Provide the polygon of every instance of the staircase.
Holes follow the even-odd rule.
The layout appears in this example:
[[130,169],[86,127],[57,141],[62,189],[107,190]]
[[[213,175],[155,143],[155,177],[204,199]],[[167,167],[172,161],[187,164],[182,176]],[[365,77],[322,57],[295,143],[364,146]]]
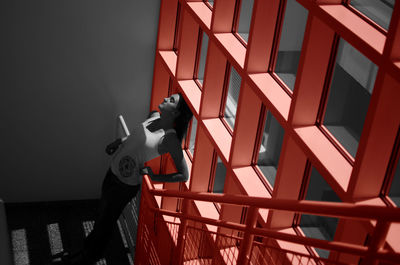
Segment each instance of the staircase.
[[[150,180],[145,175],[142,191],[135,260],[135,265],[146,264],[158,265],[175,264],[193,265],[197,264],[228,265],[305,264],[349,264],[356,260],[359,264],[400,264],[400,253],[391,252],[383,248],[388,230],[392,222],[400,222],[400,209],[375,206],[363,206],[345,203],[281,200],[235,195],[189,192],[155,189]],[[285,230],[275,230],[257,227],[256,222],[261,208],[272,210],[282,210],[294,213],[303,213],[347,219],[368,220],[374,219],[374,230],[367,245],[358,245],[347,243],[310,238]],[[198,201],[213,202],[224,204],[238,205],[248,208],[244,224],[202,217],[195,214],[189,209],[194,200]],[[158,207],[156,198],[179,198],[182,204],[181,211],[164,210]],[[324,258],[317,256],[316,247],[330,252],[329,258]]]

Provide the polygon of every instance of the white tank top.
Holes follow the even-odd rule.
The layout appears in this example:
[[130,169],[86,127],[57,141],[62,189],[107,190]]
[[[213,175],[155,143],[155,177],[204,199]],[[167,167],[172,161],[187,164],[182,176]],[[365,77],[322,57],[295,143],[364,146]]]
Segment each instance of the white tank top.
[[130,185],[139,185],[142,181],[142,176],[140,173],[140,169],[144,167],[144,163],[161,155],[158,150],[161,139],[168,133],[176,133],[174,129],[170,129],[166,131],[162,129],[152,132],[146,128],[153,121],[160,117],[152,117],[134,127],[131,131],[131,136],[124,142],[122,144],[112,158],[111,167],[112,172],[123,182]]

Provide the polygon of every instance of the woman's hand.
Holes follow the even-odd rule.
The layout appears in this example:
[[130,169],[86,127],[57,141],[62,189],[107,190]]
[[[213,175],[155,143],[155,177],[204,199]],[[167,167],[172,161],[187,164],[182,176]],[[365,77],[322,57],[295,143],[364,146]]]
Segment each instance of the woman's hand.
[[150,176],[151,179],[154,175],[154,174],[151,168],[149,167],[145,167],[141,169],[140,172],[141,175],[146,175]]
[[122,139],[120,138],[118,138],[118,139],[111,143],[112,144],[107,145],[106,149],[106,153],[109,155],[110,155],[114,154],[119,147],[122,143]]

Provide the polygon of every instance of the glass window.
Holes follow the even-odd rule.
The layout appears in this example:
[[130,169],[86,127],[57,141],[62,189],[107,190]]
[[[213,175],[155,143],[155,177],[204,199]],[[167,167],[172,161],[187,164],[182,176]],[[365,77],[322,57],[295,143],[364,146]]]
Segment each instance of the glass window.
[[[300,225],[302,230],[307,237],[332,241],[337,227],[338,219],[331,217],[325,217],[305,214],[301,214]],[[342,202],[339,198],[329,185],[314,167],[312,169],[305,199],[308,200],[321,201],[338,202]],[[319,256],[326,258],[329,256],[329,251],[321,249],[315,249]]]
[[341,38],[339,45],[338,51],[324,117],[323,124],[328,130],[353,157],[355,157],[362,131],[378,69],[376,65]]
[[351,0],[350,5],[362,13],[369,18],[382,27],[387,30],[389,26],[395,2],[395,0]]
[[241,2],[240,3],[236,8],[240,8],[240,13],[238,18],[238,25],[236,30],[240,37],[247,43],[248,41],[248,37],[250,29],[251,20],[254,1],[254,0],[236,0]]
[[390,198],[396,205],[396,206],[400,206],[400,164],[400,159],[397,164],[396,168],[390,188],[389,193],[390,194],[388,194]]
[[214,0],[202,0],[207,3],[208,3],[212,8],[214,4]]
[[266,118],[264,129],[262,135],[261,143],[259,151],[257,163],[258,167],[272,187],[274,186],[277,168],[278,166],[283,140],[284,134],[284,130],[279,123],[268,110]]
[[197,119],[193,117],[192,119],[191,132],[190,136],[189,143],[188,147],[192,155],[194,154],[194,150],[195,142],[197,127]]
[[211,189],[213,193],[223,193],[226,174],[226,168],[219,156],[218,155],[215,171],[215,175],[212,186],[212,189]]
[[201,45],[197,61],[198,59],[197,80],[201,83],[199,84],[203,85],[204,75],[206,59],[208,46],[208,41],[209,39],[206,33],[203,32],[202,34],[201,41]]
[[294,0],[287,0],[279,45],[275,68],[275,72],[282,81],[287,85],[289,89],[293,91],[298,67],[303,40],[307,19],[308,11]]
[[231,67],[229,82],[228,87],[228,92],[226,97],[226,101],[224,113],[224,117],[227,122],[231,127],[232,128],[234,128],[238,101],[240,89],[241,81],[241,77],[233,67]]

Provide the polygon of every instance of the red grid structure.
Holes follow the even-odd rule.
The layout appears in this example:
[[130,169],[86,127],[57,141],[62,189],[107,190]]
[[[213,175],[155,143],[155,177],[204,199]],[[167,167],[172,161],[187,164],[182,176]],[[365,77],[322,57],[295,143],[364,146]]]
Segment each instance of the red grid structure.
[[[400,87],[400,3],[396,0],[388,30],[384,29],[343,0],[296,0],[308,13],[293,91],[274,72],[284,16],[284,10],[287,0],[254,0],[249,33],[247,43],[234,32],[237,22],[239,0],[215,0],[212,5],[205,1],[173,0],[161,0],[159,24],[151,103],[151,110],[155,110],[164,97],[179,91],[188,103],[197,122],[194,154],[188,150],[188,142],[183,146],[187,153],[186,157],[191,171],[189,182],[184,184],[164,184],[164,189],[198,192],[206,192],[215,166],[212,153],[216,152],[227,169],[224,188],[224,194],[238,194],[268,198],[297,200],[304,199],[302,192],[306,189],[310,166],[316,169],[343,203],[358,205],[377,205],[389,208],[397,207],[388,195],[395,169],[399,159]],[[326,107],[326,99],[333,70],[339,38],[345,41],[378,67],[377,74],[356,155],[352,156],[321,123],[321,109]],[[254,155],[260,146],[261,122],[266,109],[273,115],[285,132],[274,185],[269,187],[254,162]],[[339,219],[334,237],[334,241],[366,245],[377,224],[371,220],[345,220]],[[187,207],[188,214],[234,222],[243,223],[247,214],[242,207],[224,204],[218,211],[213,203],[192,202]],[[261,209],[255,221],[257,226],[301,235],[295,212]],[[233,67],[241,77],[241,83],[234,128],[229,128],[220,113],[226,102],[227,67]],[[383,247],[389,251],[400,252],[400,223],[394,223],[382,230],[388,229]],[[209,38],[202,86],[197,79],[199,46],[202,32]],[[181,200],[170,197],[157,198],[161,209],[173,211],[182,210]],[[171,160],[166,156],[149,163],[165,172],[174,171]],[[345,263],[357,263],[359,259],[347,254],[331,253],[329,257]],[[305,252],[315,257],[319,255],[312,249],[296,245],[296,251]],[[218,227],[204,226],[211,233],[221,233],[225,229]],[[282,243],[276,239],[276,247],[282,247]]]
[[[341,255],[332,255],[328,258],[321,258],[301,248],[316,247],[328,250],[336,254],[348,255],[350,257],[360,259],[361,264],[397,264],[400,259],[400,252],[391,252],[382,248],[388,228],[394,222],[400,222],[400,209],[379,206],[363,205],[356,206],[350,203],[341,203],[271,199],[239,195],[226,195],[207,193],[198,193],[187,191],[174,191],[166,189],[155,189],[147,175],[143,184],[138,233],[138,243],[136,249],[135,264],[149,264],[153,265],[170,264],[261,264],[330,264],[335,265],[350,264],[346,261],[343,261]],[[335,216],[343,220],[368,220],[372,218],[376,224],[370,242],[366,245],[308,238],[285,231],[268,228],[260,228],[256,226],[257,216],[260,208],[302,213],[311,213],[326,216]],[[208,202],[217,202],[223,205],[233,205],[247,207],[247,214],[245,224],[203,217],[189,212],[190,204],[192,200]],[[183,211],[179,212],[161,209],[154,203],[154,196],[171,197],[183,199]],[[171,230],[174,234],[166,234],[170,225],[176,228]],[[165,218],[173,218],[176,222],[165,222]],[[211,231],[210,226],[218,227],[218,232]],[[177,241],[172,240],[177,237]]]

